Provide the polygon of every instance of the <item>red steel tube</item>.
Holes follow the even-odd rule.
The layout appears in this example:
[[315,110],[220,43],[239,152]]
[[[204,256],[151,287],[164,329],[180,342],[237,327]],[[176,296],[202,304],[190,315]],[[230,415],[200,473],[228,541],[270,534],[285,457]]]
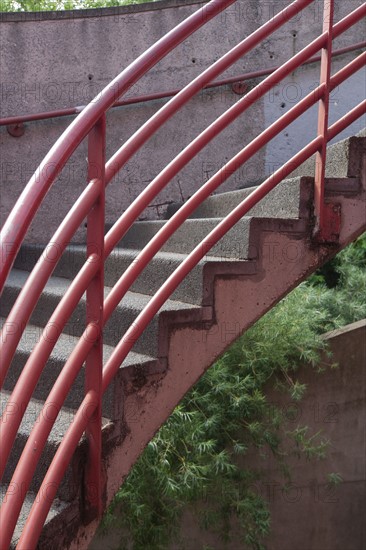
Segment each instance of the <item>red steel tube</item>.
[[[34,114],[23,115],[8,117],[0,119],[0,126],[6,126],[20,124],[24,123],[76,115],[80,113],[86,106],[77,106],[64,109],[42,112]],[[244,73],[214,81],[205,86],[204,89],[211,89],[234,83],[253,79],[268,75],[275,71],[278,66],[265,69]],[[125,100],[115,102],[111,107],[113,108],[168,98],[174,96],[180,92],[182,88],[177,88],[163,92],[159,92],[126,98]],[[366,46],[366,41],[362,41],[332,51],[332,57],[336,57],[350,52],[360,50]],[[314,63],[321,60],[321,56],[314,56],[304,62],[304,65]]]
[[96,254],[92,254],[72,282],[68,290],[56,308],[42,332],[40,339],[31,353],[13,389],[8,403],[21,403],[21,407],[17,407],[12,412],[11,420],[6,418],[7,409],[5,410],[0,421],[0,478],[2,477],[11,450],[25,410],[29,402],[49,357],[65,325],[95,274],[98,268],[99,258]]
[[[257,188],[215,227],[200,244],[196,247],[170,276],[138,316],[133,325],[126,332],[105,365],[103,372],[103,392],[106,389],[118,370],[121,364],[138,338],[165,302],[188,274],[217,242],[254,206],[278,184],[319,149],[321,142],[321,136],[319,136],[310,143],[275,172]],[[330,140],[360,116],[366,112],[366,101],[364,101],[329,129],[328,134]],[[230,169],[232,174],[232,169],[238,169],[239,165]]]
[[35,549],[52,503],[56,496],[59,485],[71,460],[77,446],[87,425],[91,420],[98,406],[98,394],[91,389],[85,396],[53,459],[33,504],[17,546],[20,549],[34,550]]
[[[151,136],[159,128],[209,82],[225,70],[260,43],[266,37],[280,27],[305,7],[310,4],[313,0],[301,0],[291,4],[250,35],[243,40],[203,72],[187,85],[135,132],[109,160],[106,167],[106,179],[107,184],[131,157]],[[314,49],[312,53],[316,52],[321,46],[320,44],[319,47]]]
[[103,361],[103,333],[102,329],[103,317],[104,289],[104,238],[105,216],[105,159],[106,137],[106,118],[104,114],[89,134],[88,153],[88,161],[89,169],[88,178],[100,177],[102,185],[98,199],[88,216],[87,235],[87,256],[91,255],[96,250],[99,257],[99,268],[87,289],[86,302],[86,319],[87,325],[93,323],[100,327],[99,336],[87,356],[85,371],[85,392],[94,391],[98,397],[98,404],[87,426],[86,433],[88,448],[84,479],[85,491],[85,507],[88,517],[99,517],[102,512],[101,476],[102,418],[101,388]]
[[[347,120],[348,122],[349,118],[348,116]],[[295,167],[292,167],[292,171],[294,168]],[[345,119],[346,121],[346,116]],[[207,251],[206,250],[206,252],[207,252]]]
[[320,150],[316,152],[314,191],[314,204],[315,226],[314,234],[317,234],[320,238],[324,230],[324,184],[327,149],[327,137],[329,106],[329,94],[330,96],[329,84],[331,69],[332,41],[332,34],[334,10],[334,0],[324,0],[323,25],[323,32],[327,32],[327,39],[321,53],[320,82],[326,84],[325,94],[320,98],[318,110],[318,126],[317,135],[322,137],[322,142]]
[[79,115],[71,124],[57,141],[43,160],[39,167],[26,186],[0,232],[0,240],[2,244],[2,251],[0,261],[0,291],[2,289],[25,234],[38,208],[52,183],[76,148],[86,136],[102,114],[112,106],[118,97],[124,93],[141,77],[162,58],[175,47],[216,15],[232,4],[236,0],[211,0],[169,32],[141,55],[116,77]]
[[[57,257],[57,261],[50,260],[44,252],[32,271],[16,301],[0,333],[0,353],[2,360],[0,368],[0,387],[2,387],[5,378],[16,349],[26,325],[28,322],[39,297],[44,289],[46,283],[56,266],[58,260],[68,244],[70,240],[82,221],[87,215],[90,209],[95,202],[100,191],[100,180],[92,180],[88,185],[65,218],[51,239],[46,248],[46,253],[48,247],[52,247],[52,250],[56,249]],[[14,326],[17,330],[12,330]]]
[[[24,448],[16,467],[9,487],[19,487],[23,489],[14,493],[8,489],[5,495],[0,511],[0,525],[2,526],[1,539],[4,548],[8,548],[27,492],[35,470],[40,459],[47,439],[70,388],[94,342],[99,338],[100,327],[93,325],[89,325],[73,351],[58,378],[59,386],[54,386],[45,402]],[[36,447],[33,442],[37,441]],[[80,356],[83,360],[79,361]]]

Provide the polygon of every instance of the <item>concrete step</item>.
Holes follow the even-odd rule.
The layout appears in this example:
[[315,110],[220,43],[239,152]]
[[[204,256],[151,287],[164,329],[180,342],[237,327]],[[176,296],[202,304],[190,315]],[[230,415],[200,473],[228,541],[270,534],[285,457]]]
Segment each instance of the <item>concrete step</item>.
[[[15,549],[19,540],[28,517],[36,497],[36,494],[32,492],[28,492],[25,497],[24,503],[11,541],[10,550]],[[53,502],[47,517],[40,542],[40,546],[42,547],[42,539],[51,526],[51,524],[61,516],[65,516],[70,507],[69,503],[57,499]],[[7,484],[0,484],[0,505],[2,504],[8,488]]]
[[[299,217],[300,209],[300,178],[296,177],[284,181],[274,189],[258,204],[249,211],[247,215],[250,216],[282,218],[295,218]],[[220,218],[227,215],[239,204],[254,191],[257,187],[251,187],[228,192],[214,194],[207,198],[193,213],[189,218]],[[174,204],[168,207],[167,216],[170,217],[182,204]]]
[[[68,358],[78,341],[76,337],[66,334],[61,334],[45,366],[33,396],[36,399],[44,400],[49,393]],[[4,390],[12,391],[35,345],[40,339],[42,332],[42,328],[34,325],[27,325],[21,339],[4,383]],[[140,376],[156,372],[158,360],[146,355],[130,352],[122,364],[121,369],[129,369],[132,374],[138,372]],[[122,398],[119,394],[118,375],[106,391],[103,400],[103,416],[113,419],[116,404],[113,400]],[[84,396],[84,370],[82,369],[73,384],[65,402],[65,407],[78,408]],[[103,364],[111,355],[114,348],[104,344],[103,349]],[[0,318],[0,327],[4,325],[5,319]]]
[[[359,178],[361,174],[363,160],[366,150],[366,130],[364,129],[358,135],[347,138],[332,145],[327,148],[326,177],[331,178]],[[316,159],[315,155],[310,158],[291,174],[292,177],[297,176],[314,176]]]
[[[172,236],[162,247],[162,252],[172,252],[180,254],[189,254],[218,224],[221,218],[201,218],[197,219],[188,219]],[[249,234],[251,219],[250,217],[243,217],[220,241],[209,250],[209,254],[216,257],[237,260],[251,259],[248,255],[249,247]],[[119,243],[118,246],[122,248],[135,249],[140,249],[145,246],[166,222],[160,220],[158,221],[148,221],[136,222],[130,229]]]
[[[30,485],[30,491],[34,491],[38,490],[42,481],[62,439],[68,428],[73,421],[75,414],[75,410],[64,407],[60,412],[52,429]],[[33,427],[38,417],[42,411],[43,402],[32,398],[27,407],[18,402],[17,405],[22,407],[25,411],[2,479],[2,483],[9,484],[17,464]],[[60,485],[58,493],[58,498],[68,502],[74,498],[79,489],[79,481],[74,472],[80,472],[80,466],[83,460],[83,453],[82,448],[85,443],[84,438],[79,445]],[[14,409],[10,399],[11,394],[2,390],[0,393],[0,408],[1,414],[11,415]],[[105,430],[110,424],[109,419],[103,419],[103,425]],[[48,411],[42,413],[44,418]],[[50,415],[54,413],[50,411]]]
[[[161,316],[167,317],[174,314],[174,319],[200,321],[203,309],[196,305],[173,300],[168,300],[151,322],[148,328],[136,342],[133,349],[134,352],[158,358],[158,326]],[[151,296],[132,292],[128,292],[114,312],[105,328],[104,335],[104,343],[114,347],[120,340],[142,310],[150,300]],[[64,295],[70,284],[70,280],[60,277],[51,277],[29,321],[36,326],[44,326],[48,320],[58,303]],[[29,273],[21,270],[13,269],[9,276],[4,289],[0,305],[0,316],[6,318],[20,291],[24,285]],[[85,326],[85,294],[80,301],[64,330],[64,333],[73,336],[80,336]],[[105,287],[105,297],[111,292],[111,287]]]
[[[156,255],[139,276],[131,287],[131,292],[154,295],[168,277],[185,259],[187,255],[170,252],[161,252]],[[204,292],[204,270],[209,266],[224,273],[235,260],[228,258],[223,258],[212,256],[206,256],[191,272],[172,295],[173,300],[183,301],[198,305],[202,303]],[[139,251],[132,249],[116,248],[107,259],[105,266],[105,284],[110,287],[114,285],[127,268],[134,262]],[[86,247],[82,245],[74,245],[67,248],[56,267],[54,272],[55,276],[73,279],[80,269],[85,261],[86,253]],[[18,255],[14,265],[17,269],[31,271],[44,249],[36,245],[24,245]]]

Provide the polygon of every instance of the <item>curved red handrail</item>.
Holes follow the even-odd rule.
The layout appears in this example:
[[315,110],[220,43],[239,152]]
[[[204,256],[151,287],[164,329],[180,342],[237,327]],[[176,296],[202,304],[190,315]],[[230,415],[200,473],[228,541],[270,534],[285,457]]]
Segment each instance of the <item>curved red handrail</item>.
[[[221,130],[242,112],[261,95],[266,92],[268,88],[278,82],[288,74],[296,67],[320,48],[325,37],[323,34],[315,41],[280,68],[263,83],[254,90],[245,98],[230,110],[226,113],[226,117],[219,117],[226,121],[222,124],[213,125],[214,132],[204,132],[203,138],[209,137],[204,143],[203,139],[200,149]],[[47,345],[43,342],[38,345],[29,359],[17,384],[13,392],[12,397],[16,400],[21,399],[26,405],[29,401],[44,365],[48,357],[42,350],[47,347],[47,351],[51,352],[53,347],[49,341]],[[18,310],[22,308],[23,313],[20,317],[17,310],[19,325],[24,327],[29,318],[31,312],[43,288],[42,282],[47,276],[47,272],[51,272],[51,266],[44,262],[39,262],[33,272],[17,301],[19,303]],[[3,451],[5,454],[9,448],[16,434],[21,418],[20,414],[12,416],[12,422],[7,424],[7,428],[3,436],[4,440]],[[20,331],[11,334],[11,345],[6,348],[10,357],[14,352],[20,337]],[[56,316],[52,315],[52,322],[54,326],[53,332],[58,335],[60,334],[66,321],[60,323]],[[139,207],[139,213],[147,205],[151,197],[147,196],[145,193],[140,196]],[[32,287],[32,299],[31,307],[22,307],[22,294],[29,301],[29,291]],[[130,215],[136,202],[132,205],[132,208],[125,212],[124,219],[129,220],[128,227],[135,218]],[[271,22],[271,26],[265,25],[267,30],[272,30],[277,27],[282,16],[276,18]],[[106,257],[109,254],[114,244],[111,245],[110,233],[106,239]],[[151,189],[154,190],[154,197],[162,186],[155,185],[159,182],[154,180],[153,184],[148,187],[147,191]],[[63,319],[67,319],[64,314],[65,303],[61,303],[56,314],[62,314]],[[262,38],[262,33],[255,32],[253,35],[256,41]],[[16,318],[11,313],[7,321],[12,325]],[[244,41],[246,49],[246,44],[253,44],[252,36]],[[188,158],[193,156],[188,148],[188,154],[185,155],[185,163]],[[129,154],[131,154],[130,139],[126,148]],[[290,12],[287,9],[287,15],[292,15],[294,7]],[[35,289],[34,287],[34,281],[40,281]],[[119,235],[117,241],[121,236],[121,230],[119,225]],[[57,239],[53,238],[51,241],[58,243]],[[175,106],[175,99],[170,102]],[[44,278],[39,277],[44,271]],[[112,233],[115,237],[116,231],[113,230]],[[44,360],[39,361],[40,355]],[[150,124],[151,118],[145,126]],[[0,462],[5,464],[5,459]],[[72,288],[69,292],[73,292]],[[222,71],[222,64],[220,68]],[[142,199],[143,203],[141,208]]]
[[[108,386],[116,371],[138,337],[167,298],[166,293],[164,300],[160,291],[136,320],[133,326],[125,335],[106,365],[103,374],[103,392]],[[61,407],[74,379],[79,371],[82,363],[93,344],[93,336],[88,329],[84,334],[65,366],[59,378],[56,382],[44,406],[46,411],[51,403],[57,409]],[[12,483],[16,483],[21,479],[24,486],[26,477],[35,469],[52,426],[47,420],[47,433],[42,426],[42,412],[39,417],[23,452],[23,469],[17,469],[13,476]],[[258,143],[263,135],[257,137],[257,143],[248,146],[240,153],[221,171],[206,182],[205,196],[207,196],[227,177],[256,151]],[[316,100],[321,88],[317,89],[301,101],[301,105],[296,105],[276,122],[274,129],[270,128],[262,133],[273,134],[267,137],[267,141],[284,128],[290,120],[294,119],[294,112],[298,116],[313,104]],[[208,251],[208,243],[214,244],[215,233],[211,233],[195,251],[195,255],[190,261],[197,261],[193,264],[189,263],[175,272],[175,279],[169,280],[169,286],[163,285],[162,289],[170,288],[170,294],[184,277]],[[311,145],[289,162],[290,172],[315,152],[314,145],[319,144],[319,140],[315,140]],[[180,223],[175,225],[174,229],[193,211],[192,204],[192,196],[191,203],[187,202],[183,217],[180,213],[182,209],[175,214]],[[345,68],[334,76],[334,86],[341,83],[349,69]],[[260,188],[263,193],[262,197],[266,194],[278,183],[277,179],[271,183],[267,181],[266,186]],[[105,315],[107,319],[114,309],[107,297],[105,305]],[[258,191],[256,191],[250,201],[248,196],[247,210],[258,200]],[[164,241],[169,237],[168,232],[163,229]],[[38,443],[36,451],[31,444],[35,439]],[[171,230],[173,223],[169,221],[169,230]],[[200,259],[198,249],[200,248],[202,254]],[[202,195],[202,189],[195,194]],[[120,284],[121,279],[125,282],[123,276],[116,285]],[[114,293],[114,301],[119,300]],[[275,175],[278,177],[281,172],[277,171]],[[9,497],[14,500],[17,495]],[[141,266],[139,261],[135,266]],[[364,103],[361,108],[365,109]]]
[[[26,115],[13,116],[0,118],[0,126],[20,125],[24,123],[76,115],[78,115],[85,105],[52,111],[42,112]],[[276,70],[279,66],[269,67],[270,68],[252,71],[221,79],[217,81],[213,81],[206,85],[204,89],[207,90],[227,85],[250,80],[269,75]],[[121,107],[141,103],[164,99],[172,97],[178,94],[182,90],[180,88],[159,92],[139,96],[129,97],[121,101],[116,101],[111,108]],[[351,52],[362,49],[366,46],[366,41],[362,41],[332,51],[332,58]],[[314,56],[303,64],[309,64],[317,62],[321,60],[321,56]]]
[[210,0],[210,2],[202,7],[169,32],[141,55],[96,96],[71,124],[57,141],[46,156],[28,183],[6,221],[0,234],[0,240],[2,244],[2,252],[0,260],[0,291],[1,291],[26,232],[43,198],[71,155],[103,114],[112,106],[114,102],[163,57],[194,32],[236,0]]
[[[278,132],[356,70],[365,64],[364,53],[331,78],[329,82],[321,84],[316,91],[306,97],[229,161],[226,166],[206,182],[139,254],[139,261],[129,268],[116,284],[105,302],[103,325],[105,323],[126,291],[142,269],[169,237],[201,202],[244,162]],[[109,384],[118,368],[140,334],[182,280],[216,242],[256,203],[306,159],[320,149],[325,137],[319,136],[270,177],[225,218],[192,252],[168,279],[127,331],[105,366],[103,374],[103,392]],[[146,194],[131,206],[107,235],[105,241],[107,255],[126,230],[136,218],[136,212],[151,195],[153,189],[157,194],[163,181],[165,186],[174,175],[174,170],[183,165],[215,135],[211,126],[168,165],[167,169],[157,176]],[[92,323],[87,328],[70,356],[56,382],[45,404],[51,403],[56,411],[61,409],[69,390],[87,355],[100,333],[98,326]],[[22,488],[25,493],[55,419],[44,421],[41,414],[39,420],[32,432],[14,473],[12,483],[22,483]],[[93,256],[90,257],[72,284],[72,292],[65,296],[51,318],[55,323],[62,322],[56,329],[55,336],[59,335],[62,324],[74,307],[76,299],[94,276]],[[69,460],[89,420],[80,419],[79,410],[77,422],[70,429],[46,476],[47,482],[55,480],[55,486],[59,483],[65,463],[61,465],[60,458],[64,449]],[[50,503],[35,504],[21,539],[22,543],[34,548]],[[1,509],[1,520],[6,529],[2,540],[9,542],[23,501],[19,495],[8,495]],[[126,157],[126,150],[146,140],[146,125],[127,142],[126,147],[115,154],[107,167],[109,181]],[[366,102],[363,102],[327,130],[327,142],[366,111]],[[253,94],[248,98],[242,98],[234,116],[230,109],[220,118],[215,127],[217,133],[249,106],[254,98]],[[358,20],[366,13],[366,3],[355,10],[333,28],[333,37]],[[151,130],[157,129],[174,111],[171,105],[148,121]],[[41,343],[36,348],[32,360],[36,357],[43,363],[47,358],[53,345]],[[198,89],[196,79],[193,84],[186,86],[176,104],[187,101]],[[274,74],[272,84],[299,65],[291,60]],[[26,393],[24,376],[21,382],[14,395],[20,400]],[[46,177],[37,189],[38,198],[50,181]],[[298,0],[286,9],[305,5],[313,0]],[[90,391],[85,398],[84,403],[92,398],[94,403],[100,397]],[[324,32],[315,42],[318,49],[324,46]],[[298,52],[296,62],[307,59],[304,52]],[[201,88],[208,74],[206,70],[199,78]],[[67,231],[71,231],[79,218],[74,217]],[[315,47],[313,43],[306,50],[307,55]],[[11,436],[6,441],[6,450],[11,443]],[[37,449],[33,448],[31,441],[37,440]],[[179,26],[182,33],[188,32],[186,27]],[[91,182],[85,196],[89,198],[90,190]],[[58,173],[59,167],[53,168],[53,174]],[[88,124],[87,116],[82,124]],[[20,228],[18,235],[25,229]],[[19,311],[15,318],[19,318]]]
[[[113,227],[106,237],[105,257],[107,257],[115,245],[138,215],[182,167],[216,135],[253,103],[282,79],[290,73],[322,46],[326,35],[322,35],[286,63],[259,85],[229,109],[203,132],[173,160],[161,174],[156,178],[150,184]],[[41,342],[35,349],[26,364],[12,394],[14,401],[21,399],[24,404],[28,404],[48,356],[41,351],[47,347],[50,353],[53,347],[50,342],[46,344]],[[4,436],[3,452],[11,448],[11,443],[14,439],[21,420],[20,411],[18,415],[13,415],[10,423],[8,422]],[[33,272],[17,301],[21,304],[21,295],[29,296],[34,280],[38,280],[43,266],[50,271],[51,267],[39,262]],[[52,315],[53,331],[60,335],[67,319],[64,313],[64,303],[59,305],[57,314]],[[14,352],[20,335],[13,332],[12,337],[12,349],[8,345],[9,353]],[[23,314],[20,318],[20,325],[24,327],[28,319],[27,312],[30,308],[23,307]],[[39,284],[37,292],[33,289],[33,307],[42,290],[43,285]],[[109,315],[108,305],[112,304],[111,299],[116,293],[112,292],[107,302],[107,320]],[[7,321],[12,325],[16,319],[11,313]],[[63,300],[65,303],[69,293],[74,292],[71,288]],[[62,316],[65,321],[61,323],[58,316]],[[119,301],[123,294],[118,293]],[[40,355],[44,360],[39,361]],[[345,28],[344,24],[338,28]],[[6,463],[4,458],[1,462]],[[50,240],[57,242],[54,238]],[[130,148],[126,148],[129,153]]]
[[[240,57],[256,46],[263,38],[283,24],[284,12],[289,19],[314,0],[297,0],[237,45],[189,84],[145,123],[113,156],[106,165],[105,181],[107,186],[115,174],[164,123],[208,82],[226,69]],[[55,267],[57,260],[52,267],[48,264],[44,265],[37,265],[25,287],[19,296],[13,309],[8,318],[8,326],[18,326],[17,331],[13,331],[8,335],[5,344],[0,338],[0,351],[4,358],[4,365],[3,370],[0,374],[0,385],[2,384],[6,374],[6,369],[9,364],[19,342],[23,330],[43,289],[45,283]],[[314,52],[318,51],[325,39],[323,34],[302,56],[303,61],[308,59]],[[134,210],[137,204],[135,200],[125,214],[133,220]],[[58,244],[62,234],[58,232],[52,237],[51,242]],[[344,20],[336,32],[340,33],[342,28],[347,28],[349,18]],[[111,249],[107,244],[106,255],[107,257]],[[146,196],[142,194],[140,198],[140,205]],[[7,330],[7,326],[3,326],[3,333]],[[60,250],[63,251],[64,247],[60,244]],[[236,113],[233,111],[232,121]],[[296,61],[292,64],[296,68]],[[113,230],[113,237],[117,232]],[[18,324],[13,325],[16,319]],[[37,286],[33,282],[37,280]],[[143,210],[140,208],[139,213]],[[68,228],[64,226],[64,230]]]

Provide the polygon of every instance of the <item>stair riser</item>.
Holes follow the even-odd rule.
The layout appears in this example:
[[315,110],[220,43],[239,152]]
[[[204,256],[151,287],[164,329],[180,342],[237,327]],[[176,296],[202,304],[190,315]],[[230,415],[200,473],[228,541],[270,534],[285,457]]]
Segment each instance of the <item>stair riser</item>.
[[[73,477],[73,472],[78,468],[76,466],[80,459],[74,457],[73,461],[69,466],[59,487],[57,495],[61,500],[70,501],[74,499],[79,489],[79,481]],[[39,461],[30,485],[30,491],[38,491],[53,457],[57,449],[57,447],[51,443],[47,442],[40,461]],[[18,433],[8,462],[1,482],[6,485],[10,482],[16,466],[26,443],[27,439],[23,434]],[[35,413],[34,417],[28,419],[35,422],[37,418]],[[70,414],[70,421],[73,419]]]
[[[257,205],[246,214],[249,216],[280,218],[299,217],[300,209],[300,194],[299,177],[293,180],[284,182],[272,191]],[[221,218],[227,215],[248,196],[252,193],[255,188],[249,188],[236,191],[218,194],[210,197],[200,206],[194,212],[190,217],[193,218]]]
[[[47,397],[53,386],[65,363],[51,357],[47,362],[41,377],[33,394],[33,398],[43,400]],[[10,368],[4,383],[4,390],[10,392],[14,389],[15,384],[22,371],[25,364],[29,357],[29,354],[23,353],[17,351],[14,357]],[[84,390],[84,370],[82,370],[75,380],[71,388],[65,401],[65,406],[71,408],[77,408],[80,404],[85,395]],[[103,402],[102,413],[104,417],[113,418],[114,412],[114,391],[116,382],[113,381],[103,397]]]
[[[162,246],[162,251],[169,252],[175,252],[181,254],[189,254],[217,225],[220,219],[201,219],[197,220],[189,220]],[[250,218],[244,218],[233,228],[215,245],[210,249],[208,248],[204,251],[215,257],[239,260],[248,258],[249,234]],[[118,246],[132,249],[140,249],[146,245],[159,230],[165,222],[143,222],[134,225],[120,242]]]
[[[163,257],[159,255],[150,262],[132,285],[131,291],[149,295],[153,295],[161,286],[169,275],[180,265],[180,261],[175,257]],[[185,301],[193,304],[200,305],[202,300],[202,265],[200,264],[193,270],[173,294],[171,299]],[[108,259],[105,266],[105,286],[113,287],[120,277],[134,260],[137,253],[117,248]],[[85,250],[77,249],[70,249],[62,256],[54,271],[53,275],[70,279],[75,277],[85,261]],[[36,263],[40,253],[38,247],[26,246],[19,254],[15,263],[15,267],[26,271],[31,271]]]
[[[361,137],[351,137],[341,141],[327,148],[327,158],[325,175],[329,178],[356,178],[360,177],[363,169],[363,161],[366,149],[366,136]],[[314,176],[315,170],[315,155],[302,164],[298,169],[294,171],[292,175]]]
[[[104,330],[104,343],[113,346],[117,345],[127,330],[135,320],[140,311],[122,305],[118,307],[112,315]],[[43,294],[40,298],[30,320],[31,323],[38,326],[44,326],[57,306],[59,298],[52,294]],[[136,352],[152,356],[157,356],[157,342],[158,320],[154,318],[148,328],[136,342],[132,349]],[[65,327],[63,332],[72,336],[78,337],[81,336],[85,327],[85,300],[81,300]],[[11,287],[6,287],[4,290],[1,303],[1,316],[6,317],[10,311],[14,303],[19,292],[19,288]]]

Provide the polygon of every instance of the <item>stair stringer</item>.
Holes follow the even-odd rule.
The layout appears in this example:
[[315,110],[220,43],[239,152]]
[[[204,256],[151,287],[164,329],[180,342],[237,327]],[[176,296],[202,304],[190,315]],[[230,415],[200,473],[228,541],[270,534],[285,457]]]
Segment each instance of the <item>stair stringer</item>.
[[[124,397],[123,436],[104,456],[104,469],[106,473],[105,500],[106,505],[110,502],[146,445],[185,394],[233,341],[310,274],[366,230],[365,210],[366,206],[366,157],[363,158],[364,165],[362,177],[347,191],[341,194],[338,185],[329,188],[325,198],[341,206],[342,218],[339,243],[330,245],[319,245],[312,238],[312,223],[305,219],[286,221],[275,219],[253,219],[251,230],[251,239],[259,253],[256,263],[256,270],[245,274],[216,275],[213,286],[213,300],[214,322],[202,321],[193,324],[177,325],[169,328],[167,367],[164,372],[158,372],[139,381],[135,373],[127,370],[121,374],[120,387]],[[86,548],[100,522],[96,519],[87,525],[79,525],[76,518],[70,522],[66,532],[64,523],[58,534],[63,536],[63,548],[71,550]],[[359,183],[359,193],[354,192]]]

